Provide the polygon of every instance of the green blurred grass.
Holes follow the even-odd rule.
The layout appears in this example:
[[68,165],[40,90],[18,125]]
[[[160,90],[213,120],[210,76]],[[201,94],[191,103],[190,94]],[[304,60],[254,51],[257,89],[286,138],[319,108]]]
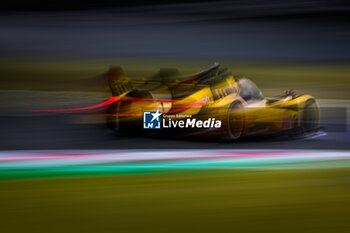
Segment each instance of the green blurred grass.
[[[107,91],[105,82],[101,81],[100,75],[108,70],[111,65],[121,65],[129,76],[135,78],[139,78],[146,77],[158,71],[160,67],[164,68],[179,68],[183,74],[192,74],[211,66],[214,62],[205,60],[173,59],[132,59],[128,58],[124,59],[74,59],[49,59],[35,58],[30,60],[22,59],[0,59],[0,83],[1,89],[34,90],[62,90]],[[350,86],[350,67],[348,63],[321,62],[317,63],[313,62],[260,62],[256,61],[244,62],[229,61],[223,60],[222,66],[230,68],[235,75],[244,76],[253,80],[262,90],[266,96],[274,96],[279,95],[288,89],[296,89],[301,93],[308,93],[320,98],[350,98],[349,90]]]
[[276,171],[224,171],[201,173],[119,176],[101,177],[4,180],[0,181],[0,224],[2,232],[159,232],[349,232],[350,202],[350,168],[342,169],[327,169]]

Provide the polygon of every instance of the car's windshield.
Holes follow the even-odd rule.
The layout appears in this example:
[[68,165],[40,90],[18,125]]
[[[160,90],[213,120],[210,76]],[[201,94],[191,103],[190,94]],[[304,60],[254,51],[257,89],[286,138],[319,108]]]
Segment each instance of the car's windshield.
[[264,99],[264,96],[262,94],[262,93],[258,87],[253,83],[249,81],[246,81],[240,88],[240,95],[243,99],[247,101],[252,100],[259,100]]

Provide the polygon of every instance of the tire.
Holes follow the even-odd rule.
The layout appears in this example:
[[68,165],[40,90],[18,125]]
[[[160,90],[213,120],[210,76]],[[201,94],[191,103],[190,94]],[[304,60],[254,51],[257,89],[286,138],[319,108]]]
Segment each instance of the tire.
[[319,108],[315,100],[313,99],[309,99],[311,100],[307,100],[302,109],[299,118],[296,119],[294,123],[294,128],[291,130],[287,132],[287,135],[292,138],[298,138],[306,136],[314,133],[318,131],[319,129]]
[[236,101],[232,103],[228,109],[227,113],[226,122],[226,133],[225,138],[224,136],[225,141],[232,141],[236,140],[241,137],[242,134],[244,129],[244,112],[242,111],[243,107],[242,103],[238,101]]
[[300,123],[300,129],[302,134],[308,134],[316,132],[319,130],[319,123],[320,117],[319,108],[315,100],[311,99],[311,100],[306,101],[301,114]]
[[106,111],[106,125],[110,130],[117,131],[118,129],[118,117],[117,115],[118,103],[114,103],[109,106],[109,107]]
[[[128,105],[127,101],[125,102],[122,100],[115,103],[113,103],[106,111],[106,124],[108,128],[112,130],[118,135],[131,135],[142,131],[142,123],[136,122],[127,122],[122,120],[123,116],[118,116],[119,113],[121,108],[126,107],[123,105]],[[135,89],[127,94],[126,97],[153,99],[153,97],[150,91],[139,90]]]

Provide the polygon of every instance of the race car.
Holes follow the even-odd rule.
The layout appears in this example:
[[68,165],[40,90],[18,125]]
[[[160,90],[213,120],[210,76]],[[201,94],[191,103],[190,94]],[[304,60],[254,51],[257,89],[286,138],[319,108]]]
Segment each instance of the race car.
[[[288,91],[282,96],[275,98],[266,98],[255,84],[250,79],[236,77],[226,68],[221,68],[220,64],[216,63],[211,67],[194,75],[182,76],[177,69],[162,69],[156,74],[150,77],[137,80],[132,79],[125,74],[121,67],[113,67],[105,74],[113,96],[121,99],[108,107],[106,114],[107,126],[117,132],[127,134],[152,133],[179,135],[201,135],[201,137],[212,137],[226,141],[231,141],[245,136],[266,134],[267,135],[283,132],[290,136],[312,134],[319,129],[320,113],[316,99],[310,95],[297,95],[295,91]],[[145,113],[153,114],[152,120],[160,121],[155,128],[152,123],[145,124]],[[162,121],[158,120],[161,115]]]

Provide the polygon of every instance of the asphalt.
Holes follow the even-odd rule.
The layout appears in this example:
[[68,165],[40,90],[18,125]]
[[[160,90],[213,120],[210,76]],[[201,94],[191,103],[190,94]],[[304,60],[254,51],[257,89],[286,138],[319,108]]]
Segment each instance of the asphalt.
[[104,114],[91,114],[81,113],[77,114],[67,113],[63,114],[53,113],[31,113],[31,109],[62,109],[91,106],[102,102],[108,99],[105,93],[73,92],[50,92],[28,91],[0,91],[0,150],[15,150],[72,149],[350,149],[350,133],[348,129],[350,100],[322,99],[318,100],[321,110],[321,130],[317,135],[301,138],[294,138],[265,136],[250,138],[244,138],[235,142],[225,143],[214,140],[201,140],[190,138],[184,138],[181,134],[171,138],[162,136],[142,136],[135,133],[131,136],[116,135],[104,125]]
[[160,149],[343,149],[350,149],[350,134],[347,129],[349,125],[331,124],[321,123],[321,131],[314,135],[301,138],[296,138],[264,136],[251,138],[244,138],[235,142],[225,143],[214,140],[207,140],[203,141],[196,139],[184,138],[179,135],[175,138],[138,136],[129,136],[117,135],[111,131],[102,123],[75,123],[70,116],[62,115],[38,114],[40,115],[22,116],[0,116],[0,123],[1,132],[0,139],[0,150],[30,150],[53,149]]

